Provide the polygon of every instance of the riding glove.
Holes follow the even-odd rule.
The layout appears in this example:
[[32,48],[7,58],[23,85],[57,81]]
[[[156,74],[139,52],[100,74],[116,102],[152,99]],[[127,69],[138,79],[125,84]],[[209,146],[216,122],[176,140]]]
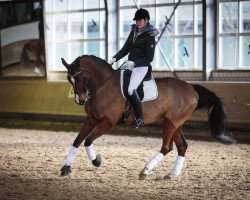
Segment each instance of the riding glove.
[[116,58],[112,58],[109,62],[109,63],[114,70],[117,70],[117,66],[116,65],[112,65],[116,62]]
[[109,62],[110,65],[112,65],[116,62],[116,58],[112,58]]
[[128,61],[130,60],[126,61],[125,60],[124,66],[123,64],[122,69],[127,69],[132,70],[134,68],[135,64],[133,61]]

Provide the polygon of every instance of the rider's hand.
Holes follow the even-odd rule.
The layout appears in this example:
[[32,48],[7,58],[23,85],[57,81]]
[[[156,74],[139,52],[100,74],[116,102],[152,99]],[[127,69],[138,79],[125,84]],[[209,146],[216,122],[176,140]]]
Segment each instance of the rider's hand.
[[112,58],[109,62],[110,65],[112,65],[116,62],[116,58]]
[[114,70],[118,70],[117,69],[116,65],[112,65],[116,62],[116,58],[112,58],[109,62],[109,63]]
[[123,67],[121,68],[126,69],[132,70],[134,68],[135,64],[133,61],[128,61],[130,60],[126,61],[125,62]]

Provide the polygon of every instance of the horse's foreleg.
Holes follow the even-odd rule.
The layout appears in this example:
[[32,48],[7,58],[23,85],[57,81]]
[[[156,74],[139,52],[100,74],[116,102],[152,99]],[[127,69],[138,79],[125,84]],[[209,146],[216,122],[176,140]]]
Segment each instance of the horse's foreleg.
[[93,146],[93,141],[99,137],[111,128],[112,128],[112,124],[110,122],[107,118],[103,118],[94,128],[91,132],[87,137],[85,140],[84,145],[86,149],[87,154],[90,161],[92,161],[92,164],[97,167],[99,167],[101,163],[101,157],[98,155],[96,155]]
[[73,144],[70,148],[67,156],[65,161],[65,165],[62,167],[61,171],[61,175],[66,175],[70,173],[71,173],[71,166],[74,162],[75,157],[77,153],[78,148],[81,144],[83,141],[88,135],[92,130],[94,126],[93,126],[88,118],[87,119],[81,130],[75,140]]
[[95,126],[90,122],[89,118],[87,118],[85,123],[78,135],[74,141],[73,146],[76,148],[78,148],[85,139],[90,133],[94,128]]
[[174,125],[167,119],[165,119],[163,123],[163,144],[160,152],[155,155],[146,165],[142,171],[139,176],[139,179],[144,179],[157,164],[162,160],[165,155],[173,149],[173,139],[172,141],[173,133],[174,133],[176,129]]
[[174,178],[180,175],[183,165],[185,158],[184,156],[188,146],[186,141],[183,135],[182,130],[182,126],[180,126],[176,131],[173,137],[173,139],[176,145],[178,153],[174,166],[171,173],[171,177]]
[[93,128],[92,124],[87,121],[79,133],[70,149],[67,157],[65,163],[65,165],[70,166],[73,164],[78,148],[84,140],[89,134],[92,130]]

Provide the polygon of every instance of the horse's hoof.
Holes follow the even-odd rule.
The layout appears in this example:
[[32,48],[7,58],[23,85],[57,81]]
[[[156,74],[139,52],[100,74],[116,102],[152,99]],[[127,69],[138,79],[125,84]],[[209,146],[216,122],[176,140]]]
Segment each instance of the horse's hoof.
[[138,181],[139,180],[145,180],[146,179],[148,175],[141,172],[139,175]]
[[94,166],[99,167],[101,164],[101,159],[100,155],[97,155],[95,160],[92,161],[92,163]]
[[171,175],[173,174],[169,174],[163,177],[164,180],[172,180],[176,179],[177,176]]
[[67,175],[71,173],[71,167],[69,166],[64,165],[60,171],[61,171],[61,176],[63,176]]

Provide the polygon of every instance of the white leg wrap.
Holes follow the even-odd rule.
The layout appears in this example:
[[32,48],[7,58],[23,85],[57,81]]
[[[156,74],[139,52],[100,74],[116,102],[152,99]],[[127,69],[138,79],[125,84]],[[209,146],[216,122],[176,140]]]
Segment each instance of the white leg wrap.
[[164,155],[161,153],[157,153],[146,165],[142,173],[146,175],[148,175],[151,170],[163,159]]
[[69,150],[68,154],[66,158],[65,165],[70,166],[73,164],[76,154],[78,149],[76,147],[72,146],[71,147]]
[[174,178],[180,175],[183,165],[185,159],[186,158],[178,155],[177,155],[175,163],[171,174],[172,174],[173,178]]
[[89,145],[91,146],[85,147],[86,149],[87,154],[89,159],[92,161],[96,159],[96,155],[93,147],[93,144]]

